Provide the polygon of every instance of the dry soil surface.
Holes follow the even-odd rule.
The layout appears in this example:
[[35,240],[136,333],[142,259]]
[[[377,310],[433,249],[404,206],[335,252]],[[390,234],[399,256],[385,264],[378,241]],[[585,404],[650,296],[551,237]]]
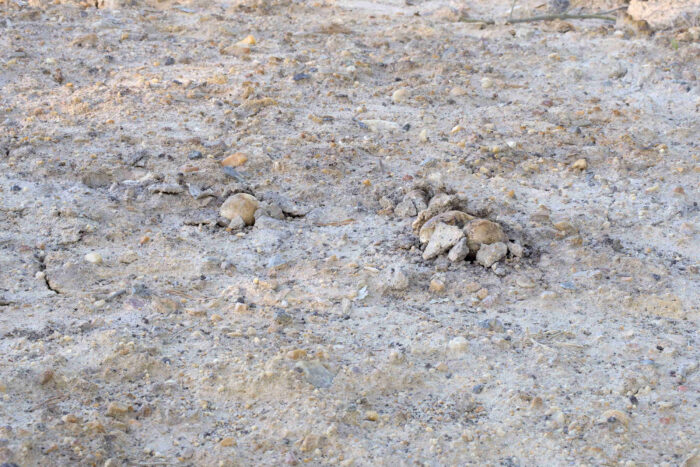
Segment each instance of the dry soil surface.
[[[698,335],[700,51],[696,26],[654,32],[614,11],[617,22],[595,19],[506,24],[512,2],[380,1],[100,1],[79,3],[5,0],[0,6],[0,402],[0,463],[4,465],[510,465],[698,465],[700,383]],[[488,269],[473,260],[424,259],[413,228],[416,186],[426,198],[448,196],[465,212],[501,224],[512,250]],[[259,206],[253,226],[221,219],[219,209],[228,196],[242,193]],[[544,2],[517,1],[511,13],[515,19],[548,12]],[[496,18],[495,24],[467,22],[475,18]],[[591,11],[573,2],[574,13]]]

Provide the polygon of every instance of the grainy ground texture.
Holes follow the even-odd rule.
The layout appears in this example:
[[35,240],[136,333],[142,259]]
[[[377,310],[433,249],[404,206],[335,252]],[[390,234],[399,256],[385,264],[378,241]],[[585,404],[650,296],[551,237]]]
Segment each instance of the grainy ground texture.
[[697,1],[643,2],[570,2],[570,15],[612,10],[606,18],[514,23],[505,21],[566,10],[566,2],[403,0],[38,1],[0,0],[0,462],[3,466],[268,465],[684,465],[700,465],[699,277],[700,37]]

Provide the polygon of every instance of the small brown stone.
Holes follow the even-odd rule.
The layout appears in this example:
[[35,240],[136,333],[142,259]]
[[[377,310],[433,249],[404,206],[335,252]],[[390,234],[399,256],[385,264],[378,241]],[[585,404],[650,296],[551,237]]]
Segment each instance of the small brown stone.
[[237,445],[236,441],[234,438],[230,437],[226,437],[221,440],[219,444],[223,447],[232,447]]
[[438,279],[432,279],[430,283],[429,290],[434,293],[440,293],[445,291],[445,286],[444,282]]
[[107,416],[116,417],[125,414],[129,411],[129,408],[119,404],[115,403],[110,403],[107,410]]
[[303,349],[295,349],[286,353],[287,358],[293,360],[298,360],[306,357],[307,356],[307,352]]
[[80,421],[79,420],[75,415],[71,414],[68,414],[64,416],[63,415],[62,420],[66,423],[77,423]]
[[42,385],[46,384],[51,381],[54,377],[54,372],[50,369],[48,369],[41,373],[41,374],[39,378],[39,383]]
[[588,164],[586,160],[587,159],[578,159],[571,165],[572,169],[581,170],[585,170],[588,168]]
[[303,440],[300,449],[303,452],[307,452],[312,451],[319,447],[320,441],[321,441],[320,436],[313,434],[308,434]]
[[103,424],[98,421],[94,420],[96,421],[91,421],[85,424],[85,427],[90,431],[94,433],[103,433],[105,432],[105,428]]

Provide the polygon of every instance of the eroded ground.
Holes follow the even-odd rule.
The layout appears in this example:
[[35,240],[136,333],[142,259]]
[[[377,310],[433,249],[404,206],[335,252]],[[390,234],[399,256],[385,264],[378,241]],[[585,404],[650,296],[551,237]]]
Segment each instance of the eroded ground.
[[[455,3],[340,0],[336,2],[141,2],[110,9],[59,2],[18,6],[12,0],[0,6],[0,337],[0,461],[20,465],[464,465],[698,465],[698,405],[698,165],[700,45],[692,32],[678,29],[650,33],[631,22],[591,20],[504,25],[512,3]],[[416,184],[457,195],[471,213],[497,221],[524,250],[488,269],[470,261],[424,260],[409,218],[393,211]],[[271,206],[271,214],[236,233],[219,219],[219,208],[228,195],[245,191]],[[542,12],[537,2],[517,2],[513,15],[521,17]],[[226,172],[219,161],[240,151],[248,160]],[[459,21],[464,17],[501,19],[494,26]]]

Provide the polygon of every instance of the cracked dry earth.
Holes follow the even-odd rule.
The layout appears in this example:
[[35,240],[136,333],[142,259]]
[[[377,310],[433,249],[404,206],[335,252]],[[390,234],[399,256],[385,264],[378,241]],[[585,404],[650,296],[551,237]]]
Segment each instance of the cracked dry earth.
[[[488,25],[459,22],[453,4],[437,1],[243,2],[98,2],[101,8],[68,2],[3,2],[0,21],[0,462],[3,466],[60,465],[699,465],[698,342],[699,43],[686,30],[646,31],[623,19]],[[416,186],[457,197],[467,213],[497,222],[522,254],[508,256],[488,269],[473,260],[423,259],[411,209],[396,209]],[[253,196],[254,225],[219,217],[223,200],[241,192]],[[473,2],[457,5],[470,17],[507,18],[512,2]],[[537,2],[517,2],[514,16],[537,14]]]

